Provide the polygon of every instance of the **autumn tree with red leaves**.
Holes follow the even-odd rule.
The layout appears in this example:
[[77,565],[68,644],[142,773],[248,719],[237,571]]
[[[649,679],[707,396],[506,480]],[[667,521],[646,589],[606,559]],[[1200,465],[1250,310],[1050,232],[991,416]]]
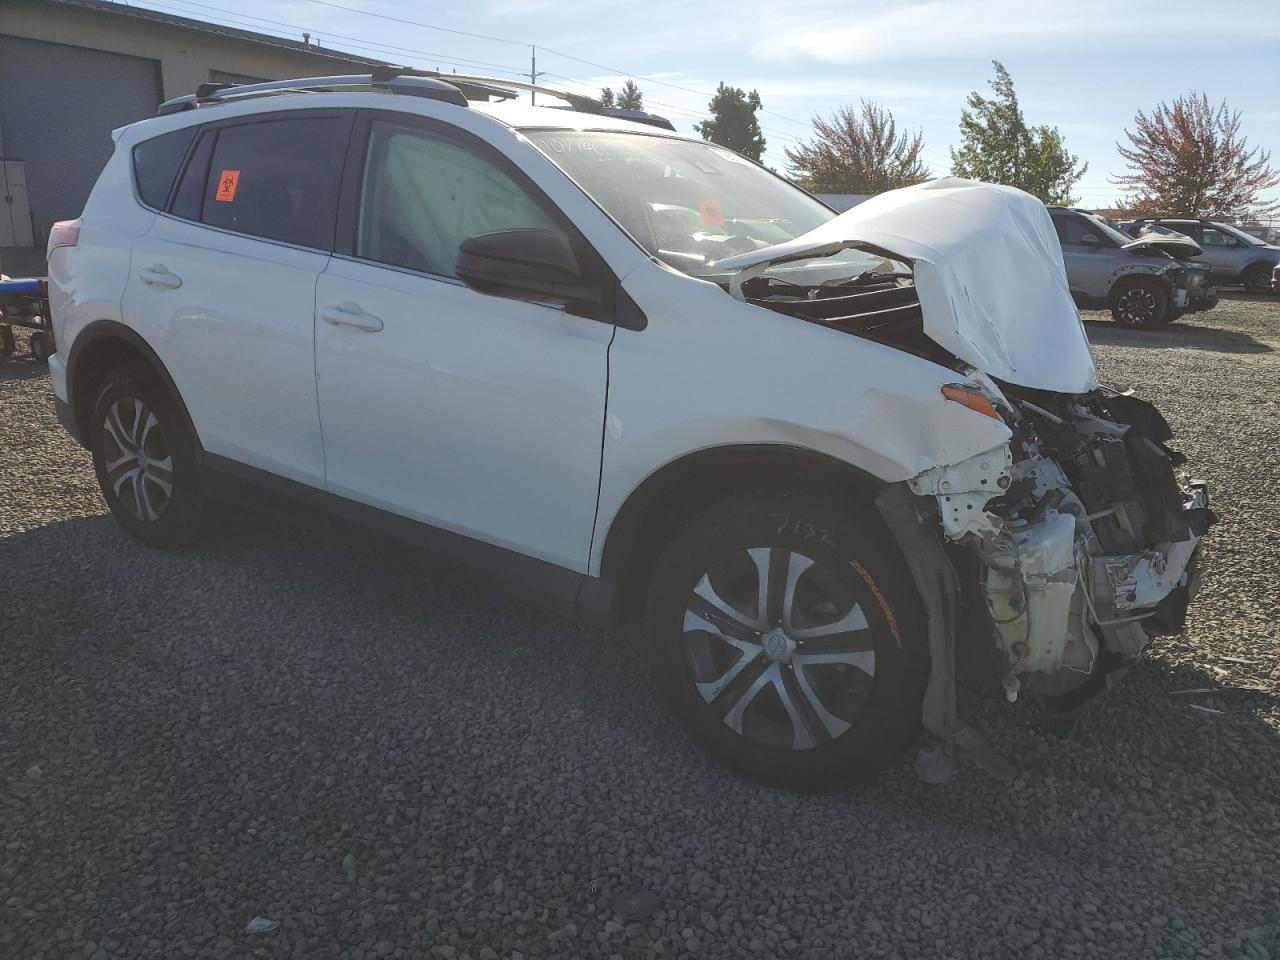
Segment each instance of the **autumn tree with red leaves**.
[[859,111],[848,105],[836,111],[829,120],[814,117],[815,140],[785,150],[792,177],[813,193],[873,194],[927,180],[932,175],[920,158],[923,142],[921,132],[899,134],[891,111],[872,101],[862,100]]
[[1130,146],[1116,145],[1132,172],[1113,178],[1112,183],[1131,192],[1124,205],[1135,215],[1191,216],[1218,219],[1265,215],[1276,210],[1280,203],[1258,200],[1259,192],[1280,185],[1280,173],[1269,166],[1270,153],[1257,147],[1249,150],[1247,140],[1240,133],[1240,112],[1228,110],[1225,100],[1214,109],[1204,94],[1192,94],[1159,104],[1149,116],[1140,110],[1135,119],[1136,131],[1124,130]]

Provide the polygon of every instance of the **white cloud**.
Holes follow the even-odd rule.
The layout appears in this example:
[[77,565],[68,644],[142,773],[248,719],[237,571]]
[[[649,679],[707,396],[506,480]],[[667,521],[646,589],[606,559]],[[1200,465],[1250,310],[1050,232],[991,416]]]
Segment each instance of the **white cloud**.
[[1169,36],[1204,36],[1211,33],[1238,35],[1240,22],[1250,22],[1251,38],[1280,36],[1280,19],[1246,16],[1247,0],[1220,1],[1212,16],[1206,16],[1202,3],[1185,0],[1169,0],[1155,12],[1149,5],[1099,0],[971,0],[962,3],[927,0],[883,6],[867,14],[843,4],[802,2],[789,6],[788,26],[754,42],[752,54],[766,61],[786,61],[805,58],[834,63],[867,63],[897,59],[914,59],[997,54],[1016,45],[1018,53],[1047,49],[1061,50],[1067,42],[1084,42],[1097,46],[1130,47],[1138,37],[1144,45]]

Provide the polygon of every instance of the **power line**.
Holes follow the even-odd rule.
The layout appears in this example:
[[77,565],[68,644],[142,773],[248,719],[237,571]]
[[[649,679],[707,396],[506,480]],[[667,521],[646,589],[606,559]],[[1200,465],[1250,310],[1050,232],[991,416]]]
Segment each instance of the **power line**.
[[[439,63],[468,67],[478,67],[524,76],[524,69],[489,61],[472,59],[377,42],[342,34],[325,31],[325,36],[344,41],[359,48],[396,53],[408,53],[427,58]],[[227,10],[191,0],[165,0],[166,5],[177,3],[217,13],[222,19],[249,20],[286,28],[300,33],[307,32],[315,33],[314,29],[273,19]],[[155,0],[146,0],[146,2],[163,9]],[[192,11],[171,9],[171,12],[187,13]],[[224,25],[239,26],[233,23]],[[209,17],[205,13],[200,16]]]
[[[371,41],[325,30],[326,37],[342,40],[358,49],[376,52],[407,53],[427,58],[438,63],[495,70],[522,78],[526,71],[506,64],[440,54],[434,52]],[[166,5],[177,3],[218,14],[224,20],[252,21],[285,28],[299,33],[315,31],[300,25],[230,10],[191,0],[164,0]],[[474,34],[369,11],[363,11],[325,0],[308,0],[322,5],[410,25],[487,40],[510,43],[518,42],[481,34]],[[586,64],[625,78],[638,79],[700,95],[712,96],[701,91],[638,74],[630,74],[618,69],[543,47],[544,52]],[[649,103],[703,122],[709,118],[707,114],[664,102],[650,99]],[[762,125],[761,130],[780,140],[794,144],[801,142],[795,135]],[[546,71],[544,75],[576,84],[587,90],[594,90],[589,83]],[[145,1],[162,10],[167,9],[154,0]],[[175,10],[169,6],[170,12],[187,13],[181,8]],[[761,112],[780,116],[761,107]],[[244,25],[233,22],[223,25],[234,26]]]
[[[529,46],[528,41],[519,41],[497,36],[458,30],[428,23],[357,8],[327,0],[306,0],[323,6],[394,22],[479,39],[521,46]],[[637,74],[561,51],[541,44],[535,45],[544,52],[602,70],[609,73],[711,98],[713,93],[670,82],[650,75]],[[806,127],[810,124],[761,107],[761,112]]]

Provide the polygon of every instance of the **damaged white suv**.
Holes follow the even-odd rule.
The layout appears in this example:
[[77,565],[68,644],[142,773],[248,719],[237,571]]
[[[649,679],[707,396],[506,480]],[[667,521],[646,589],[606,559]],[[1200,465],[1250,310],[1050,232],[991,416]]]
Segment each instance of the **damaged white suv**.
[[1204,486],[1180,487],[1166,421],[1137,397],[1100,388],[1049,215],[1037,200],[1015,190],[950,179],[881,195],[841,216],[737,154],[569,97],[570,109],[510,103],[511,84],[386,72],[203,91],[116,133],[116,147],[79,220],[58,225],[50,238],[50,294],[58,349],[50,364],[60,419],[91,450],[106,502],[125,530],[152,546],[185,544],[200,530],[209,497],[276,506],[298,504],[411,541],[594,622],[640,625],[662,693],[690,733],[730,766],[762,780],[808,788],[863,778],[883,768],[924,728],[967,747],[992,770],[1002,765],[955,715],[956,677],[968,669],[1013,696],[1021,689],[1072,701],[1106,685],[1158,632],[1180,629],[1209,512]]

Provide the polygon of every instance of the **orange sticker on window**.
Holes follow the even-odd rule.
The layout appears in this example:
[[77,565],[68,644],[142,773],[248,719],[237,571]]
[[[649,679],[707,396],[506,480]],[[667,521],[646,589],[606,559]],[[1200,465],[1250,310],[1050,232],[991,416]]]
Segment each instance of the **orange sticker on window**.
[[699,208],[703,225],[707,227],[722,227],[724,223],[724,216],[720,201],[715,199],[699,201]]
[[240,174],[240,170],[223,169],[219,175],[215,200],[221,202],[231,202],[235,199]]

